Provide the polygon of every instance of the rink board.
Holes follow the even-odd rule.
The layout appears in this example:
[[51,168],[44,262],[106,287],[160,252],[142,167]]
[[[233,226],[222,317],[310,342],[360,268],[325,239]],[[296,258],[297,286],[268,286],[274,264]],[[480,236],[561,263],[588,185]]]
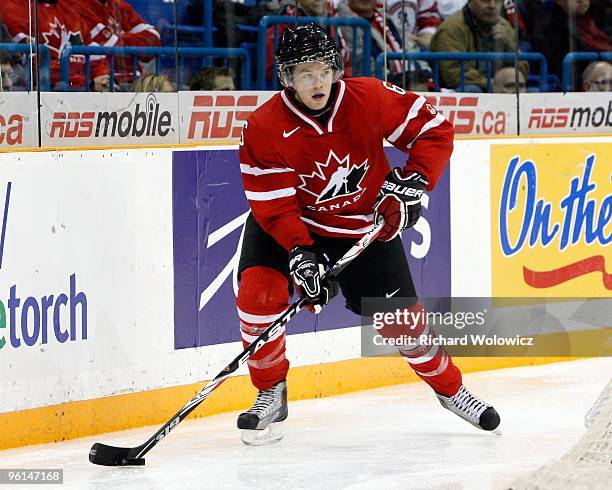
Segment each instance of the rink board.
[[[5,433],[0,448],[58,440],[162,422],[241,350],[231,301],[235,288],[232,272],[223,277],[237,248],[240,232],[235,220],[244,214],[245,205],[235,172],[221,182],[214,167],[236,165],[235,146],[194,149],[160,148],[22,152],[0,154],[3,171],[0,194],[4,230],[0,246],[0,328],[0,366],[5,374],[0,386],[4,394],[0,422]],[[496,236],[492,218],[500,191],[492,185],[492,166],[504,161],[490,148],[532,145],[558,145],[557,158],[568,149],[587,154],[595,143],[608,150],[612,138],[578,137],[569,139],[518,139],[457,141],[450,172],[425,211],[421,230],[408,232],[404,238],[419,290],[459,296],[489,296],[503,281],[494,267],[521,267],[531,253],[543,253],[542,257],[555,257],[552,245],[503,258],[493,246]],[[311,317],[289,329],[288,350],[292,365],[290,398],[316,397],[416,380],[412,372],[397,358],[361,359],[359,332],[339,304],[315,325]],[[196,257],[196,273],[189,261],[177,262],[177,248],[186,244],[176,226],[177,203],[188,189],[177,185],[176,169],[182,165],[195,169],[199,181],[193,202],[202,213],[193,215],[198,241],[193,249],[193,235],[185,253]],[[243,370],[197,411],[197,416],[242,408],[252,401],[250,383]],[[457,363],[466,371],[548,362],[560,358],[457,358]],[[191,321],[175,308],[180,287],[188,289]],[[202,293],[217,279],[219,293],[212,295],[201,312]],[[213,194],[201,190],[223,188],[219,196],[231,199],[215,209]],[[595,273],[581,279],[603,295]],[[524,285],[517,284],[516,294],[523,294]],[[483,192],[462,192],[476,187]]]
[[[8,413],[0,414],[0,428],[4,434],[0,444],[0,450],[29,445],[59,441],[152,425],[161,425],[170,419],[180,407],[204,386],[204,382],[190,384],[80,401]],[[408,368],[402,358],[364,358],[291,368],[288,376],[289,400],[318,398],[374,388],[419,381],[413,370]],[[242,410],[252,405],[257,393],[246,375],[229,378],[218,391],[188,417],[197,418],[237,410]],[[520,366],[530,366],[576,360],[572,357],[499,358],[455,358],[455,364],[465,373]],[[152,434],[156,427],[151,427]]]
[[[116,147],[128,147],[136,143],[153,145],[181,143],[186,144],[237,142],[244,122],[250,114],[274,95],[273,91],[236,91],[206,92],[186,91],[175,93],[92,93],[40,92],[40,103],[36,93],[0,93],[0,103],[3,109],[0,115],[0,149],[32,148],[39,146],[44,148],[57,147],[61,148],[112,145]],[[426,93],[422,93],[454,126],[455,134],[460,137],[469,136],[481,138],[509,136],[520,135],[609,134],[612,129],[612,99],[610,92],[600,93],[595,97],[587,93],[522,93],[519,100],[512,94]]]

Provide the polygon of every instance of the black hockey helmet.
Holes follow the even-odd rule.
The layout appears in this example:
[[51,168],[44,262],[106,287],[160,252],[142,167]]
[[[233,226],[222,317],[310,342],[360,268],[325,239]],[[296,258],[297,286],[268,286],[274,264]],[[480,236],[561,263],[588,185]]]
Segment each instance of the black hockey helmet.
[[337,81],[344,73],[344,60],[333,39],[329,37],[326,31],[320,26],[311,23],[290,28],[282,32],[275,55],[278,77],[283,86],[289,88],[293,85],[292,74],[294,65],[309,62],[319,62],[330,66],[334,71],[333,82]]

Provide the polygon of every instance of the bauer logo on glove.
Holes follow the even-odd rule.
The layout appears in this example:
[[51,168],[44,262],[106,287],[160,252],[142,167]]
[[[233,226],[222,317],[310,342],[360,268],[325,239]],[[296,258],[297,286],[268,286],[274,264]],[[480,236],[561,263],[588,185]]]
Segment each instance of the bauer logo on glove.
[[414,197],[419,198],[423,195],[423,190],[396,184],[392,182],[385,181],[381,188],[388,192],[393,193],[397,195],[404,195],[408,197]]
[[422,175],[417,172],[406,171],[396,168],[389,173],[381,187],[377,201],[374,206],[375,216],[375,223],[384,218],[385,226],[378,238],[382,241],[389,241],[399,235],[402,231],[411,227],[418,221],[421,213],[421,198],[428,185],[428,181]]
[[325,270],[329,263],[329,259],[326,253],[318,247],[311,245],[303,245],[294,248],[289,255],[289,267],[290,273],[297,287],[299,293],[304,295],[309,301],[308,309],[312,312],[318,314],[322,309],[338,292],[338,284],[336,280],[324,278]]

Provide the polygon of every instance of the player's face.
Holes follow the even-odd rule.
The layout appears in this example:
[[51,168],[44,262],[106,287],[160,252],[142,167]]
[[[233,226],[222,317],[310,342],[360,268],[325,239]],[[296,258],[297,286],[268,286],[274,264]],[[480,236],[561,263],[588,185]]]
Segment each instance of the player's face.
[[312,110],[316,110],[324,108],[329,98],[334,75],[334,70],[328,65],[317,62],[310,62],[297,65],[294,69],[293,74],[293,86],[297,99],[307,107]]

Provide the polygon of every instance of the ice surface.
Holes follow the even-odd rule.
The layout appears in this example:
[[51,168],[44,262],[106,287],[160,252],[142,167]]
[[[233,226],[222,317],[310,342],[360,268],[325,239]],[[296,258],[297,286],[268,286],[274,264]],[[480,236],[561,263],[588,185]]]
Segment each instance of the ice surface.
[[[612,370],[612,358],[586,360],[468,374],[464,378],[465,385],[478,396],[494,404],[502,417],[502,437],[480,431],[441,407],[429,387],[420,382],[328,398],[291,402],[283,441],[272,446],[250,447],[242,446],[236,424],[236,412],[184,422],[146,456],[146,466],[139,468],[93,466],[88,460],[88,452],[93,442],[131,446],[143,443],[158,427],[152,427],[90,437],[62,443],[34,446],[0,452],[0,468],[64,468],[64,488],[119,489],[261,488],[272,489],[368,489],[372,488],[446,490],[505,488],[520,475],[561,456],[584,434],[584,415],[608,381]],[[225,396],[222,387],[212,396]]]

